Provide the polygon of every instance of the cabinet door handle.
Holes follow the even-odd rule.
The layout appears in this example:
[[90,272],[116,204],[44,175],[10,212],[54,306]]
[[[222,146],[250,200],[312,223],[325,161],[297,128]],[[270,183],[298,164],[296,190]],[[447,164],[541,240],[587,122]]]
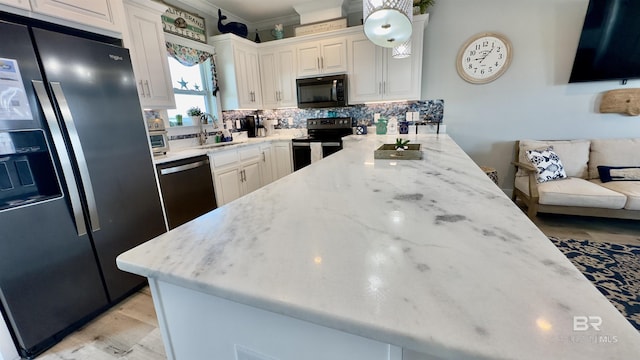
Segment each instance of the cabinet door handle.
[[383,94],[386,94],[386,81],[383,81]]
[[263,162],[266,162],[266,157],[265,152],[262,152]]
[[148,80],[146,80],[144,81],[146,88],[147,92],[147,96],[150,97],[151,97],[150,87],[149,84]]
[[320,69],[320,59],[321,58],[317,57],[317,69]]
[[141,79],[139,82],[140,88],[140,90],[142,97],[146,97],[143,85],[143,81]]
[[243,173],[245,183],[247,180],[246,174],[246,170],[243,169],[242,171]]
[[322,57],[320,57],[321,69],[324,69],[324,58]]

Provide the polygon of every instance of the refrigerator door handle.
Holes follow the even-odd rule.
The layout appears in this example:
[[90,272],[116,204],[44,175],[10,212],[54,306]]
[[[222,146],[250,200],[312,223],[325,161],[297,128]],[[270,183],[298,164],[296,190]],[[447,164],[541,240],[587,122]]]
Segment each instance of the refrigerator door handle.
[[60,83],[58,82],[50,82],[56,100],[59,106],[62,118],[66,126],[67,131],[80,173],[80,177],[83,185],[89,211],[90,224],[92,232],[100,231],[100,226],[99,219],[95,197],[87,164],[77,130],[69,107]]
[[56,152],[61,163],[62,170],[69,193],[69,196],[76,225],[76,230],[79,236],[87,235],[87,229],[83,214],[78,187],[75,181],[69,155],[66,149],[61,130],[56,118],[52,103],[49,99],[43,81],[32,80],[36,95],[41,106],[52,136]]

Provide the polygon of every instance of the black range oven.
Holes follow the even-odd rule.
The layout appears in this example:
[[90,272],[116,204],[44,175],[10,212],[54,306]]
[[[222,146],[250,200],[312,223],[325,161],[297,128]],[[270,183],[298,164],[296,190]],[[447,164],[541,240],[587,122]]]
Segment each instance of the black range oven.
[[348,135],[352,134],[352,117],[335,117],[333,118],[327,118],[307,119],[307,123],[308,135],[304,137],[294,138],[292,142],[294,169],[296,171],[310,164],[315,161],[332,154],[342,149],[342,137]]

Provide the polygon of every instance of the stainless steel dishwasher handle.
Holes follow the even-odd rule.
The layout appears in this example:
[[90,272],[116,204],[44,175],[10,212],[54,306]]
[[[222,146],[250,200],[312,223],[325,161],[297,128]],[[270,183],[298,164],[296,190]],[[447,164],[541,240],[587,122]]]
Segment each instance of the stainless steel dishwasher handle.
[[167,168],[161,169],[160,172],[161,175],[166,175],[179,172],[188,170],[200,167],[209,164],[209,160],[204,160],[196,162]]
[[50,82],[56,100],[59,106],[62,118],[65,124],[70,141],[73,149],[80,174],[81,181],[83,185],[89,211],[89,219],[92,232],[100,231],[100,225],[96,201],[86,159],[84,153],[76,127],[67,101],[61,86],[60,82]]
[[43,111],[45,119],[50,129],[54,144],[55,149],[61,164],[63,176],[69,193],[69,198],[76,226],[76,231],[79,236],[86,235],[87,231],[86,225],[80,199],[79,191],[75,181],[69,154],[66,148],[61,130],[56,118],[51,101],[49,100],[43,81],[32,80],[36,95]]

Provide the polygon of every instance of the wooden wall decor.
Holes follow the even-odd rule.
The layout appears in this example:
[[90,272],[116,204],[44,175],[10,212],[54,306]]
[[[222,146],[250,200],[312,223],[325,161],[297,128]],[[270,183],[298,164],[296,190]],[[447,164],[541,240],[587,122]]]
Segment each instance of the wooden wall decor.
[[612,90],[604,93],[600,105],[599,111],[602,113],[621,113],[634,116],[640,115],[640,88],[634,88],[632,89],[626,89]]

